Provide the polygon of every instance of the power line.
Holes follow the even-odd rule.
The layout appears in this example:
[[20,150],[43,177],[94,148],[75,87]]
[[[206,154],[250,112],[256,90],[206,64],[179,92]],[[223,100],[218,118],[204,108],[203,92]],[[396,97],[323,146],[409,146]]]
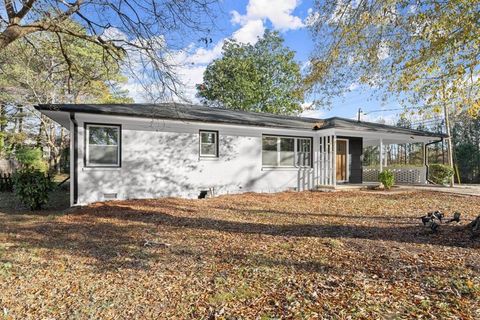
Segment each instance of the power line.
[[416,110],[430,108],[434,107],[432,106],[428,106],[426,107],[420,107],[402,108],[382,109],[372,110],[364,112],[363,111],[363,115],[367,115],[371,113],[384,112],[397,111],[401,111]]

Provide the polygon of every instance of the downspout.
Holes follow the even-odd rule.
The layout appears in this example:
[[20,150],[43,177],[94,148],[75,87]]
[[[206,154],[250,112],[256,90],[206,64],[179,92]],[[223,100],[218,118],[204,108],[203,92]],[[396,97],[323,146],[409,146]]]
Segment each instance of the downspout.
[[[428,154],[428,146],[434,144],[445,141],[443,137],[439,140],[434,141],[424,144],[424,164],[426,168],[426,180],[428,183],[435,184],[433,181],[429,180],[429,173]],[[443,153],[443,150],[442,151]]]
[[[70,115],[70,119],[72,122],[74,126],[73,127],[73,144],[74,148],[73,153],[73,205],[76,205],[78,202],[78,123],[75,118],[75,113],[71,111]],[[72,163],[72,158],[71,161]]]

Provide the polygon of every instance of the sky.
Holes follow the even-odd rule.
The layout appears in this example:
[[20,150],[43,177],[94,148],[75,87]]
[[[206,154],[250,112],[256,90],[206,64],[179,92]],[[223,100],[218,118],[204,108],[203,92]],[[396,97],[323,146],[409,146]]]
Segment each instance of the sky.
[[[314,48],[313,41],[306,25],[307,19],[313,8],[313,0],[221,0],[215,22],[215,32],[211,33],[212,42],[207,45],[198,41],[193,41],[182,50],[174,55],[174,63],[179,65],[176,71],[183,85],[185,97],[197,103],[195,85],[201,83],[206,66],[215,59],[220,58],[222,45],[225,39],[232,38],[244,43],[255,43],[258,37],[263,35],[266,29],[279,31],[285,40],[285,45],[296,52],[296,60],[305,67]],[[351,84],[352,91],[334,100],[333,107],[329,110],[322,109],[304,111],[303,116],[324,118],[334,116],[356,118],[359,107],[366,112],[376,110],[384,110],[394,109],[400,107],[396,101],[381,102],[377,99],[372,99],[370,89]],[[391,124],[396,117],[395,112],[384,111],[376,111],[370,114],[363,115],[362,119],[368,121],[384,121]],[[137,91],[138,86],[131,80],[126,87],[137,102],[141,102],[142,98]],[[309,105],[308,98],[304,106]]]

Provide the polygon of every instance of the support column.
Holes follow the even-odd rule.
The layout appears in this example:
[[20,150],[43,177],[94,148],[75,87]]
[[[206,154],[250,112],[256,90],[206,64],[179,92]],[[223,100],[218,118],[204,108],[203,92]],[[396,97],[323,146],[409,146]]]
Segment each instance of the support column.
[[388,167],[388,152],[387,147],[388,146],[384,145],[384,167]]
[[383,170],[383,140],[384,139],[380,138],[380,143],[379,158],[380,167],[379,169],[381,173]]
[[332,171],[333,179],[333,186],[335,186],[337,185],[336,176],[336,157],[337,141],[337,137],[335,134],[333,137],[332,135],[333,141],[333,153],[332,151],[333,159],[333,167]]
[[426,153],[427,153],[426,147],[426,143],[424,142],[422,143],[423,147],[422,149],[423,153],[423,163],[426,167],[427,163],[427,157]]

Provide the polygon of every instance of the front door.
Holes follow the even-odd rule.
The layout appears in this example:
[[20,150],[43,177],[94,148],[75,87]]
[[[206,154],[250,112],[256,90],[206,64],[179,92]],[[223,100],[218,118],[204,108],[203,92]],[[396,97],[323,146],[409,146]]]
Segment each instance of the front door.
[[347,157],[348,151],[347,153],[348,140],[341,139],[337,139],[336,144],[336,178],[337,182],[346,182],[348,178],[348,168]]

